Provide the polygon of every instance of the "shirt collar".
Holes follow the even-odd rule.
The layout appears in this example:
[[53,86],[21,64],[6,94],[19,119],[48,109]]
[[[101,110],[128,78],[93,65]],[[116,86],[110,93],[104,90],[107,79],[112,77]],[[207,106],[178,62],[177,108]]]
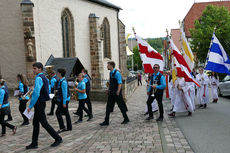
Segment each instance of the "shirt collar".
[[64,76],[60,81],[64,80],[65,78]]
[[111,73],[115,72],[115,67],[111,72]]
[[57,76],[55,75],[51,78],[55,78]]
[[36,77],[37,77],[42,74],[44,74],[42,72],[36,75]]
[[160,72],[157,73],[157,74],[153,73],[154,77],[155,76],[159,75]]

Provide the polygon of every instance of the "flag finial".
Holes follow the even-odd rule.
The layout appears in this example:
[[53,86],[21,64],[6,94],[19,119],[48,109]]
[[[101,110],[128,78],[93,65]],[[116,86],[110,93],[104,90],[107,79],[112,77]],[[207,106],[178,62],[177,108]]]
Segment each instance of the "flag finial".
[[136,35],[135,28],[133,26],[132,29],[135,35]]

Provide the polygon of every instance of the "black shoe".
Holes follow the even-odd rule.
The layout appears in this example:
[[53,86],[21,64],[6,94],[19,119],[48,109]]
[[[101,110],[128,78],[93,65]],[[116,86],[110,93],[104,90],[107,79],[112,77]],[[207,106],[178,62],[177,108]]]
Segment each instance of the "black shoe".
[[51,147],[55,147],[59,145],[63,142],[62,138],[61,140],[55,140],[55,141],[52,145],[51,143]]
[[57,133],[61,133],[67,131],[64,127],[63,129],[58,130]]
[[188,116],[192,116],[192,112],[188,112]]
[[90,121],[93,117],[94,116],[90,115],[87,121]]
[[101,125],[99,126],[108,126],[110,124],[107,122],[103,122],[99,124]]
[[38,145],[36,145],[32,143],[30,145],[26,146],[26,149],[34,149],[38,148]]
[[199,108],[202,108],[203,106],[204,105],[200,104]]
[[147,111],[144,115],[144,116],[148,115],[148,113]]
[[20,125],[22,126],[29,125],[29,121],[25,122],[24,122]]
[[152,112],[155,113],[159,111],[157,110],[155,111]]
[[74,115],[78,115],[78,116],[80,115],[76,112],[73,112]]
[[46,114],[49,116],[55,115],[54,114],[50,112],[51,113]]
[[129,121],[129,119],[125,119],[121,124],[127,124]]
[[78,121],[74,122],[75,124],[82,123],[82,120],[76,120]]
[[6,122],[14,120],[12,118],[8,118],[6,121]]
[[156,121],[163,121],[163,118],[162,117],[158,117],[160,118],[156,119]]
[[204,104],[204,108],[207,108],[207,104]]
[[150,120],[155,118],[152,116],[150,118],[150,116],[146,118],[146,120]]

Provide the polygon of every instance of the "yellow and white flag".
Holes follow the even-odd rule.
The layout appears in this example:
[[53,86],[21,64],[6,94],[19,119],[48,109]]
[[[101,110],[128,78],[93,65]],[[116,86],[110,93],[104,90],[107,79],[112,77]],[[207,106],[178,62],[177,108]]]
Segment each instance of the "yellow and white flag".
[[191,70],[194,68],[194,56],[187,40],[185,36],[185,34],[182,30],[181,28],[181,39],[182,47],[182,51],[184,58],[188,65]]

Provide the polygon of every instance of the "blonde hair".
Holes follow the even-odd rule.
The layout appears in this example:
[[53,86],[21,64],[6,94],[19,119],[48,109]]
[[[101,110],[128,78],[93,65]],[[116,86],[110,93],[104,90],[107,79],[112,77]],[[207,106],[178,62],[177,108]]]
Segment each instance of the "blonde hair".
[[82,73],[81,73],[77,76],[80,76],[84,78],[84,74]]
[[28,82],[27,78],[23,75],[22,74],[18,74],[17,76],[20,80],[25,86],[28,86]]

